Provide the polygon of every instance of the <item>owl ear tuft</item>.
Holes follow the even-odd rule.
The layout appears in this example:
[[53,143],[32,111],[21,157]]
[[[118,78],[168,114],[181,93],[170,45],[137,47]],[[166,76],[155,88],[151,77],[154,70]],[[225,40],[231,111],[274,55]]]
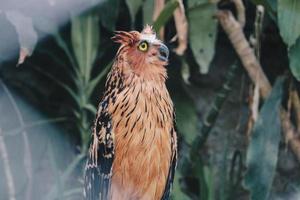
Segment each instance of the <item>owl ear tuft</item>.
[[142,32],[144,34],[155,34],[155,31],[153,30],[153,26],[151,26],[147,24],[146,24]]
[[130,45],[134,43],[139,40],[138,35],[139,33],[136,31],[127,32],[125,31],[115,31],[115,35],[111,38],[114,42],[127,45]]

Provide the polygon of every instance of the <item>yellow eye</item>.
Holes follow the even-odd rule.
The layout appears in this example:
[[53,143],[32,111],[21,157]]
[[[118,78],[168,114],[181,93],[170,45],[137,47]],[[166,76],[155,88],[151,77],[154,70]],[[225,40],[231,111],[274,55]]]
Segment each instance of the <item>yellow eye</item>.
[[138,46],[138,48],[139,50],[144,52],[148,50],[148,43],[145,41],[141,42]]

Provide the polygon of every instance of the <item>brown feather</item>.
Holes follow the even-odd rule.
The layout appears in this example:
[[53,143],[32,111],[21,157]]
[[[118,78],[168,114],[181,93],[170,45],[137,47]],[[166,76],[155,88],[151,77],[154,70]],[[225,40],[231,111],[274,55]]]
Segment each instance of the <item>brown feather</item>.
[[[129,32],[118,31],[112,39],[116,42],[121,43],[115,62],[107,80],[105,97],[112,99],[108,104],[108,111],[111,115],[112,121],[112,131],[114,134],[115,151],[112,172],[112,179],[111,194],[113,200],[122,199],[160,200],[164,192],[167,182],[171,165],[176,149],[176,133],[174,132],[173,105],[165,84],[167,76],[165,67],[166,63],[157,59],[157,49],[153,47],[146,52],[141,52],[137,49],[138,41],[140,41],[140,33],[135,31]],[[151,27],[146,27],[143,34],[153,34]]]

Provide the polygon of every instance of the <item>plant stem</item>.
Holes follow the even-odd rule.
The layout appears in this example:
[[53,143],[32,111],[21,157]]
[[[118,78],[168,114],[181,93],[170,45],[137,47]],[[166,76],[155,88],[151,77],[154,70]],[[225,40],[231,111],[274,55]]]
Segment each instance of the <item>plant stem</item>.
[[16,200],[16,195],[14,182],[11,170],[9,161],[6,147],[2,133],[1,128],[0,130],[0,156],[2,157],[5,174],[6,179],[8,187],[8,199],[11,200]]

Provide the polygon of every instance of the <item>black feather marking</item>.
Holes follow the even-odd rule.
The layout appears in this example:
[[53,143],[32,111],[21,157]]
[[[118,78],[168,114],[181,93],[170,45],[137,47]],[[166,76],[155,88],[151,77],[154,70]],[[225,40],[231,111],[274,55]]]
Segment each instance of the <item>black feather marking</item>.
[[128,128],[123,137],[123,138],[127,138],[126,137],[128,133]]
[[[128,107],[124,108],[126,109],[122,111],[121,116],[123,117],[125,113],[129,108],[129,105],[126,106]],[[122,108],[122,107],[121,106],[121,108]]]
[[172,160],[169,172],[167,179],[167,181],[163,195],[161,199],[162,200],[169,200],[170,198],[170,194],[171,192],[174,179],[175,172],[177,163],[177,158],[176,158],[177,156],[175,151],[175,154]]
[[116,127],[117,128],[120,124],[120,123],[122,120],[122,118],[117,122]]
[[132,132],[137,123],[141,117],[141,113],[134,123],[131,129],[131,133]]
[[174,179],[175,172],[177,164],[177,147],[174,148],[174,138],[176,133],[175,131],[176,127],[175,122],[175,118],[173,126],[174,124],[175,129],[172,129],[170,132],[172,139],[172,144],[171,142],[172,147],[171,147],[173,151],[171,160],[170,167],[167,179],[167,181],[163,195],[161,199],[162,200],[169,200],[170,198],[170,194],[171,192]]
[[131,115],[135,109],[137,105],[137,104],[136,102],[134,108],[125,116],[127,117]]
[[116,111],[120,104],[119,102],[115,107],[115,108],[112,113],[112,115],[115,114]]
[[145,137],[146,131],[146,129],[144,129],[143,136],[141,142],[143,143]]
[[128,123],[130,119],[130,117],[128,117],[126,121],[125,126],[126,128],[128,125]]
[[112,121],[110,116],[106,109],[107,107],[108,101],[102,101],[99,107],[100,112],[96,118],[93,136],[91,137],[97,137],[98,141],[97,149],[93,150],[92,147],[96,144],[91,144],[91,151],[97,151],[95,152],[98,156],[96,157],[91,154],[88,158],[86,165],[84,182],[85,200],[108,200],[110,195],[111,180],[112,174],[112,167],[114,156],[114,142],[112,130]]
[[145,99],[145,106],[144,104],[145,109],[145,113],[147,113],[147,104]]
[[[137,95],[135,100],[135,104],[133,108],[126,116],[126,118],[132,114],[136,108],[136,107],[138,103],[140,92],[140,90]],[[121,114],[121,116],[123,116],[125,112],[126,112],[129,107],[127,107]]]
[[[129,98],[126,103],[121,106],[121,110],[122,109],[127,106],[128,106],[129,102]],[[123,101],[122,99],[122,102],[123,104],[126,99],[125,97]]]

